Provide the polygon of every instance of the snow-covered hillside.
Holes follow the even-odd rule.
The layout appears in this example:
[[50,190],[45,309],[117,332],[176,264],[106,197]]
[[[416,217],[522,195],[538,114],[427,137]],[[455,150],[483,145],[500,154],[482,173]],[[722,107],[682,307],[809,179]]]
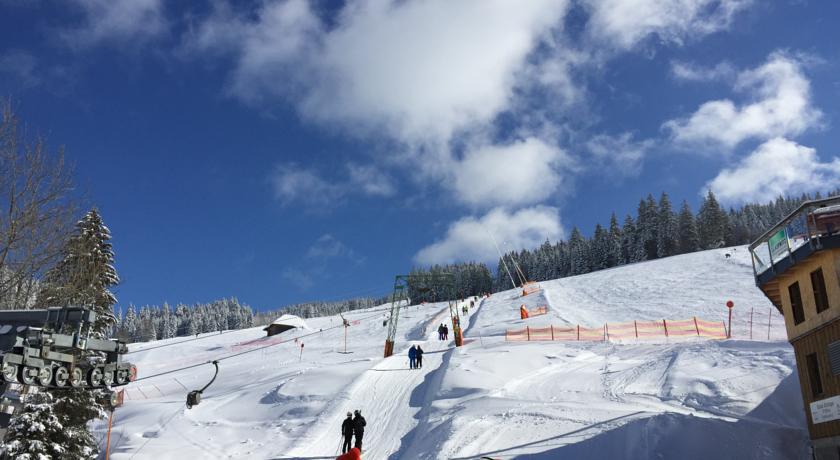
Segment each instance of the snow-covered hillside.
[[[808,451],[804,417],[792,349],[784,340],[766,341],[768,318],[772,337],[784,338],[781,317],[768,317],[769,303],[753,285],[747,250],[739,248],[686,255],[543,283],[543,291],[523,298],[511,289],[480,302],[463,321],[467,343],[459,348],[437,340],[436,326],[448,318],[446,303],[408,307],[401,313],[395,357],[381,358],[386,332],[381,307],[344,315],[356,323],[348,329],[348,354],[343,354],[344,332],[339,317],[306,319],[310,330],[265,337],[260,327],[157,348],[165,342],[134,345],[129,359],[140,367],[140,378],[252,350],[221,362],[218,379],[204,394],[202,404],[188,411],[184,406],[187,391],[202,387],[213,375],[211,364],[137,381],[129,387],[127,404],[116,411],[111,450],[112,458],[335,458],[340,442],[340,423],[347,411],[360,408],[367,419],[364,459],[589,458],[806,458]],[[756,325],[759,311],[763,314],[763,341],[745,341],[746,328],[734,327],[734,340],[657,340],[640,343],[566,342],[504,342],[504,329],[531,326],[573,324],[596,327],[606,322],[699,317],[722,320],[728,299],[736,303],[736,320],[747,324],[744,312],[753,307]],[[409,370],[405,350],[414,342],[426,351],[422,370]],[[517,310],[521,304],[550,307],[547,314],[522,321]],[[303,352],[293,337],[305,334]],[[285,342],[269,348],[258,348],[281,340]]]

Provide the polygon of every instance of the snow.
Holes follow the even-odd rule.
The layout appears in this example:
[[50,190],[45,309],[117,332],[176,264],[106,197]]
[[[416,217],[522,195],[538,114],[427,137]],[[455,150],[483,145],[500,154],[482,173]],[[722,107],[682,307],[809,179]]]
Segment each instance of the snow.
[[[754,285],[748,251],[742,247],[701,252],[542,283],[542,291],[522,298],[516,290],[499,293],[478,303],[462,321],[466,338],[462,348],[437,340],[436,327],[449,316],[447,303],[406,307],[401,312],[394,357],[381,358],[387,329],[383,324],[387,306],[347,313],[347,354],[343,354],[345,333],[340,316],[307,319],[308,331],[293,331],[267,338],[259,327],[182,343],[177,339],[133,346],[130,358],[140,369],[140,378],[251,350],[246,354],[221,361],[218,379],[204,392],[201,404],[188,411],[183,405],[187,391],[205,386],[214,373],[209,365],[142,380],[128,386],[126,404],[115,412],[111,454],[114,459],[147,458],[335,458],[340,442],[340,424],[347,412],[360,408],[368,423],[364,441],[364,459],[574,458],[808,458],[807,433],[792,348],[785,341],[782,320]],[[641,342],[504,342],[504,329],[567,324],[598,326],[605,322],[687,318],[724,319],[728,299],[735,301],[734,340],[665,339]],[[417,343],[425,349],[423,369],[409,371],[406,350]],[[748,310],[764,315],[756,341],[748,340]],[[518,308],[547,305],[548,314],[520,321]],[[95,427],[103,439],[106,422]]]

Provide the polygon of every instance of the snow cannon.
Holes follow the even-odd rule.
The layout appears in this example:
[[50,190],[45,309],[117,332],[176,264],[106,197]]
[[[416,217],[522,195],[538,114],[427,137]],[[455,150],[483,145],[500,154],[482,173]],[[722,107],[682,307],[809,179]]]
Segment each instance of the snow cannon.
[[96,318],[96,312],[80,307],[61,307],[35,310],[12,310],[0,311],[0,387],[4,387],[9,383],[18,383],[24,385],[51,388],[103,388],[126,385],[135,378],[138,369],[130,363],[121,362],[121,356],[128,351],[125,343],[115,339],[97,339],[89,335]]

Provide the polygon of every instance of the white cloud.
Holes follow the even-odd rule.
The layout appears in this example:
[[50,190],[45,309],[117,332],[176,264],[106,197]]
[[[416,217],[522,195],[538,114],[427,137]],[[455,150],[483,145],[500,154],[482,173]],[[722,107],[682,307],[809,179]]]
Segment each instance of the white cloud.
[[685,62],[676,61],[671,63],[671,72],[674,77],[679,80],[704,82],[702,81],[718,81],[716,80],[727,81],[734,80],[737,74],[736,70],[729,62],[722,62],[713,67],[704,67],[696,64]]
[[234,47],[237,61],[231,84],[232,93],[251,102],[260,101],[266,95],[291,99],[308,118],[328,122],[336,122],[380,134],[383,130],[393,138],[410,144],[448,141],[454,133],[492,120],[510,105],[517,82],[517,73],[526,65],[528,56],[552,28],[560,27],[569,0],[540,0],[521,2],[475,0],[452,3],[444,0],[409,2],[393,0],[370,0],[349,4],[338,15],[335,25],[327,31],[305,0],[268,1],[254,17],[236,17],[225,6],[217,8],[216,14],[198,26],[185,44],[185,50],[208,51]]
[[779,136],[792,136],[800,134],[808,129],[818,127],[822,117],[821,111],[812,105],[809,81],[802,72],[802,63],[790,55],[780,52],[770,54],[767,62],[756,68],[741,72],[737,77],[734,90],[747,94],[751,101],[740,106],[727,99],[706,102],[690,117],[666,122],[663,127],[670,132],[674,141],[685,144],[707,144],[711,147],[721,147],[724,154],[748,138],[767,139]]
[[360,165],[352,163],[348,164],[349,186],[356,188],[361,188],[367,195],[388,197],[393,195],[397,191],[391,178],[378,168],[371,165]]
[[556,193],[563,185],[562,169],[573,162],[562,150],[537,138],[528,138],[506,145],[485,145],[467,151],[463,159],[454,166],[454,179],[450,182],[458,199],[467,204],[477,207],[490,207],[500,205],[527,205],[540,202]]
[[345,258],[357,263],[361,263],[364,259],[357,256],[354,250],[338,239],[330,234],[324,234],[315,241],[308,249],[305,255],[306,258],[319,260],[323,261],[328,259],[341,258]]
[[604,134],[600,134],[593,137],[586,142],[586,147],[594,160],[593,164],[597,173],[616,177],[637,175],[641,172],[642,164],[647,153],[654,145],[654,140],[645,140],[637,141],[633,139],[633,133],[626,132],[615,136]]
[[619,50],[630,50],[650,36],[655,35],[663,42],[680,44],[729,28],[736,14],[752,4],[752,0],[586,0],[586,5],[591,14],[587,27],[587,33],[598,42],[607,43]]
[[116,42],[125,43],[131,41],[144,40],[158,36],[165,32],[167,26],[163,13],[163,5],[161,0],[71,0],[82,11],[84,18],[83,23],[75,28],[65,29],[60,32],[60,37],[70,47],[86,47],[105,42],[112,44]]
[[373,165],[361,165],[350,163],[346,165],[346,175],[333,180],[324,179],[317,171],[305,168],[293,163],[277,165],[269,178],[274,193],[274,197],[284,205],[290,205],[297,202],[325,207],[329,207],[351,195],[358,194],[377,197],[390,196],[395,192],[393,183],[389,176]]
[[21,84],[25,88],[33,87],[38,85],[43,81],[38,71],[38,61],[32,54],[21,50],[10,50],[4,54],[0,54],[0,72],[14,76]]
[[824,191],[840,187],[840,158],[834,157],[830,163],[821,163],[814,150],[783,138],[774,138],[762,144],[735,167],[722,170],[703,190],[711,189],[721,201],[730,203],[745,202],[764,202],[772,200],[779,196],[796,196],[807,192]]
[[536,247],[547,239],[557,240],[563,237],[563,231],[561,227],[557,208],[541,206],[537,206],[512,212],[502,208],[495,208],[479,218],[471,216],[462,218],[450,225],[444,238],[420,250],[415,256],[415,260],[421,264],[448,263],[459,261],[475,261],[492,262],[499,259],[488,231],[492,233],[496,240],[507,249],[515,249]]

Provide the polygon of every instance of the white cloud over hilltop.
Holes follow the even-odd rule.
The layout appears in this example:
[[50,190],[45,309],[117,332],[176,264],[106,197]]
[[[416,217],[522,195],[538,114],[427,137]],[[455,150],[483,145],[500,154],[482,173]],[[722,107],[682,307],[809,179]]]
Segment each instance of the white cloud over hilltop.
[[449,263],[457,261],[472,261],[492,262],[499,259],[489,232],[493,235],[500,245],[506,248],[529,248],[536,247],[547,239],[556,240],[563,237],[563,231],[560,222],[558,209],[553,207],[535,206],[512,212],[503,208],[496,208],[480,217],[470,216],[462,218],[451,224],[443,238],[419,251],[414,258],[420,264]]
[[840,158],[835,156],[830,163],[821,163],[815,149],[803,146],[783,138],[774,138],[762,144],[733,167],[722,170],[703,190],[711,189],[721,201],[728,203],[755,202],[768,202],[780,196],[795,196],[805,193],[835,189],[840,186]]

